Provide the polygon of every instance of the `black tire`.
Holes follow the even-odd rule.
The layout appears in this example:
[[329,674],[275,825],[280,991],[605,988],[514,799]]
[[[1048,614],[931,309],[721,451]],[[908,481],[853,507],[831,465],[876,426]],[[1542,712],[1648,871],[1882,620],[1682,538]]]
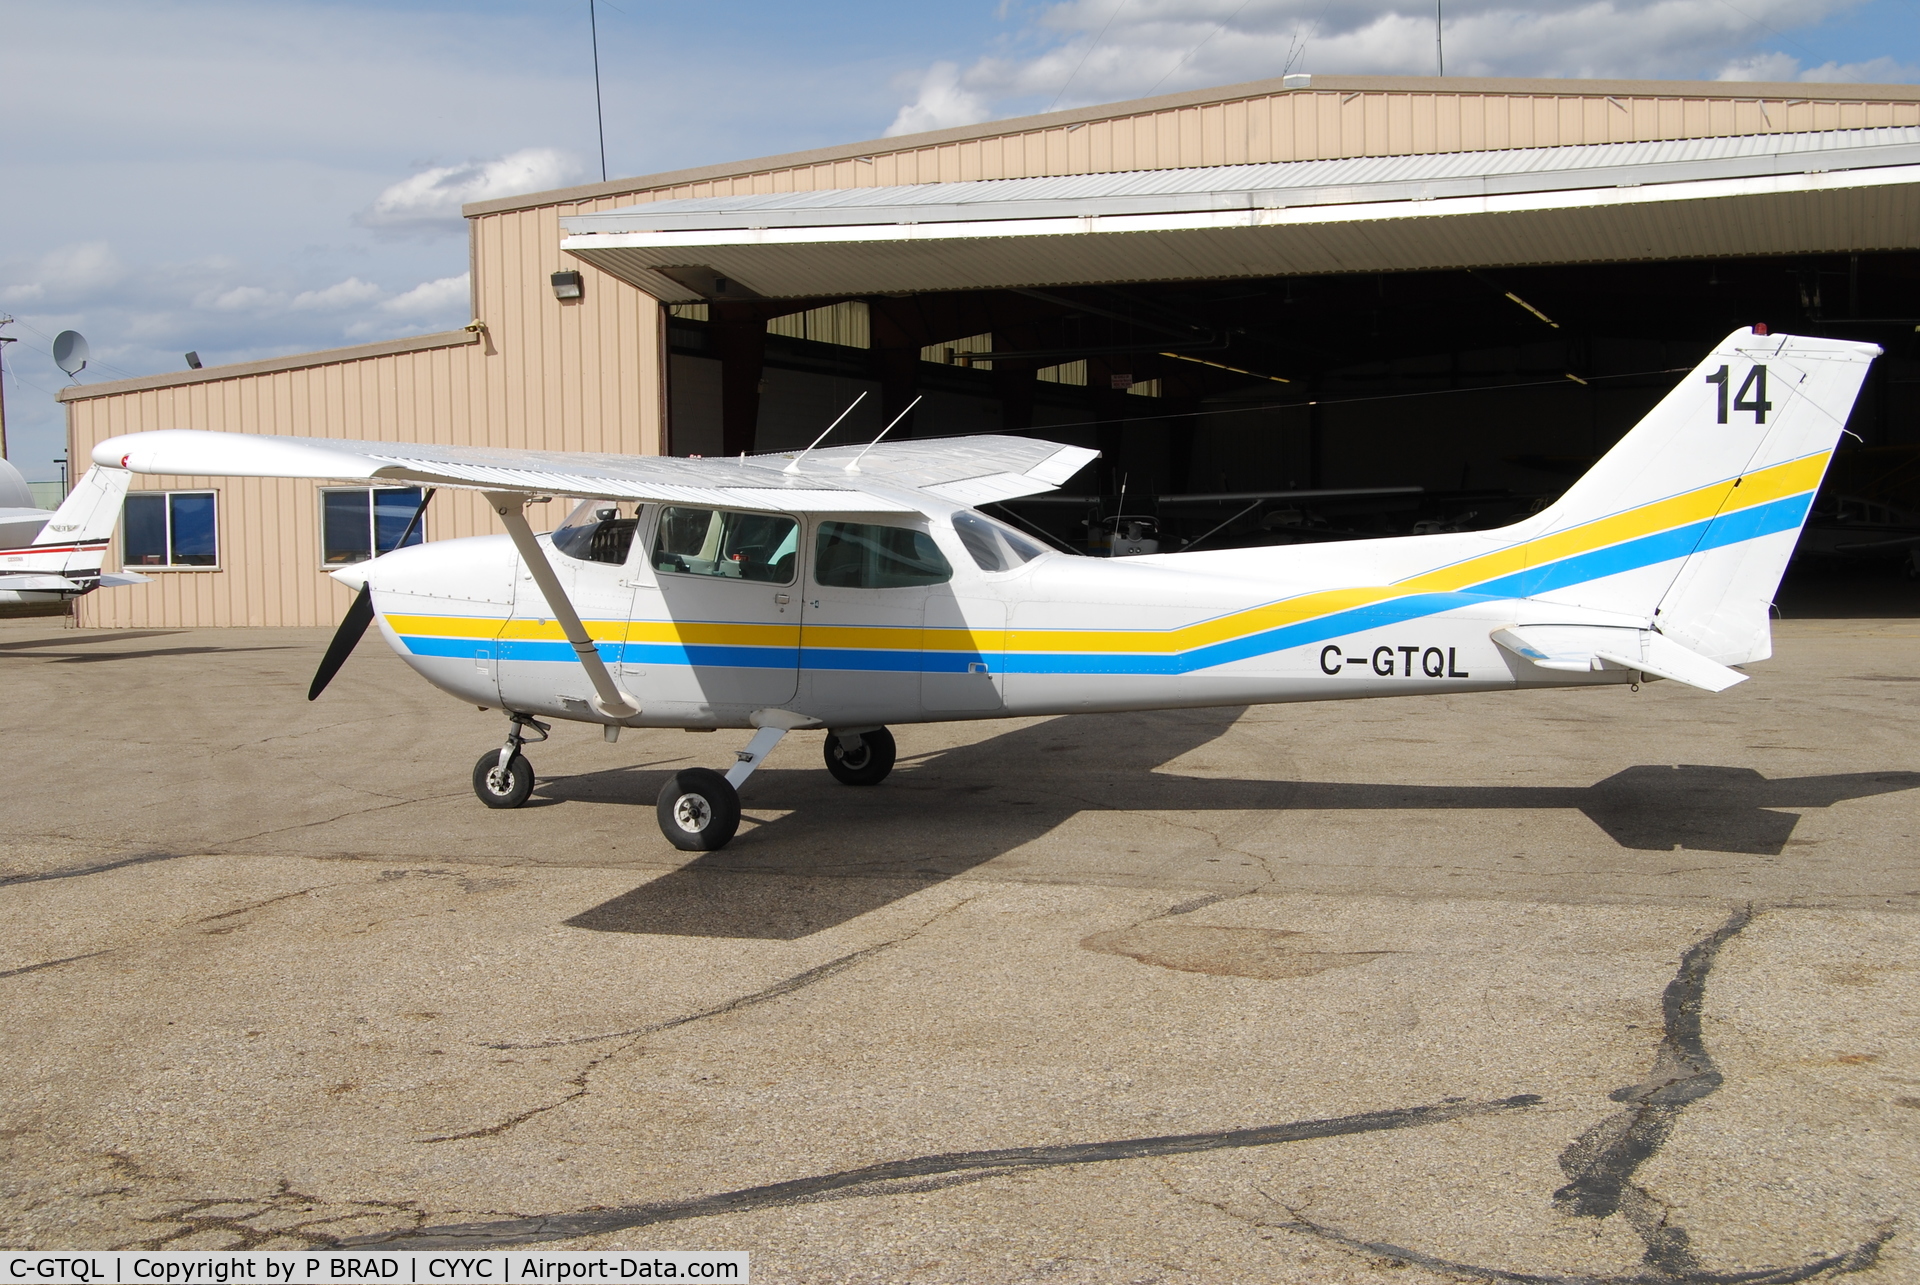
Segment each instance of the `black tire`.
[[486,807],[497,809],[518,808],[527,802],[535,783],[534,772],[526,758],[516,751],[510,759],[503,774],[499,767],[499,751],[493,750],[483,755],[475,765],[472,778],[475,794]]
[[889,730],[882,727],[861,733],[859,748],[850,753],[842,745],[839,736],[830,730],[826,737],[824,755],[827,768],[836,779],[845,784],[859,786],[877,785],[891,773],[896,759],[896,743]]
[[705,768],[689,768],[676,773],[665,783],[658,798],[657,819],[663,835],[677,848],[688,851],[712,851],[723,847],[734,837],[741,819],[738,793],[722,774]]

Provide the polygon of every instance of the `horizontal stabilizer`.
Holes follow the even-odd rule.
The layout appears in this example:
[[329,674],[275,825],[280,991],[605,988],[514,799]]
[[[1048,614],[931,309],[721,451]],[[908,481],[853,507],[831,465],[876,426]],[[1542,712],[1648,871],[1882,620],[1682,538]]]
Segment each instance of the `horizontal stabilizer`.
[[1716,693],[1745,680],[1747,675],[1706,658],[1653,630],[1598,626],[1544,626],[1505,627],[1492,633],[1493,642],[1537,668],[1566,672],[1594,672],[1609,668],[1633,670]]
[[102,573],[97,580],[99,587],[116,587],[140,584],[152,583],[154,578],[137,573],[124,571],[113,573]]
[[74,581],[58,575],[48,574],[0,574],[0,590],[20,592],[53,592],[78,594],[83,587]]

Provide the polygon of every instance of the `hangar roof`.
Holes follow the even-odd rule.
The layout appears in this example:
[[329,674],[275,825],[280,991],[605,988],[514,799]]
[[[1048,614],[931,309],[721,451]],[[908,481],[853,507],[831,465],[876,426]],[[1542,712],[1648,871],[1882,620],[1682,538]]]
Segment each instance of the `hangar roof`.
[[1908,127],[1774,136],[1747,136],[1216,166],[1211,167],[721,196],[650,202],[620,209],[566,216],[561,227],[573,234],[723,230],[994,220],[1276,207],[1535,192],[1781,174],[1920,164],[1920,128]]
[[665,300],[801,297],[936,290],[1904,248],[1920,247],[1920,127],[1889,128],[1310,161],[683,199],[565,217],[564,250]]

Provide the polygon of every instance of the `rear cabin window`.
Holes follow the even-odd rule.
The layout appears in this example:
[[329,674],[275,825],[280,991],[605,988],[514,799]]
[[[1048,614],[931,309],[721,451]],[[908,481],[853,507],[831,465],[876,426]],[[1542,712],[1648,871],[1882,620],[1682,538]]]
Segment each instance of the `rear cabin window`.
[[558,551],[577,560],[622,565],[626,562],[638,522],[637,510],[603,500],[589,500],[578,506],[552,535],[552,543]]
[[662,510],[652,557],[654,569],[665,572],[781,584],[793,582],[798,543],[798,523],[786,516],[670,506]]
[[921,586],[950,581],[953,569],[927,533],[909,528],[831,521],[821,523],[817,532],[814,580],[823,587],[882,588]]

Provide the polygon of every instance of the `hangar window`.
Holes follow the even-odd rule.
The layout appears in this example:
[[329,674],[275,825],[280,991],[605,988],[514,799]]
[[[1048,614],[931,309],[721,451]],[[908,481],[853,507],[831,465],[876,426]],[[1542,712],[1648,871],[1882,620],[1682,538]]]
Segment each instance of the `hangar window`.
[[817,532],[814,580],[824,587],[878,588],[921,586],[950,581],[953,569],[927,533],[909,528],[831,521],[821,523]]
[[215,491],[181,491],[177,492],[140,492],[127,495],[122,518],[124,566],[210,568],[218,566]]
[[663,508],[654,544],[653,565],[658,571],[782,584],[793,582],[797,549],[798,524],[791,518],[779,515],[670,506]]
[[407,546],[424,542],[424,515],[418,524],[412,521],[421,504],[422,492],[418,487],[323,488],[321,492],[323,563],[332,567],[366,560],[397,547],[404,534]]
[[1019,567],[1045,551],[1018,533],[974,512],[958,512],[953,515],[953,525],[963,544],[977,565],[984,571],[1006,571]]
[[613,501],[596,499],[583,501],[552,534],[552,543],[557,550],[573,559],[617,565],[625,565],[638,523],[637,506],[623,506]]

